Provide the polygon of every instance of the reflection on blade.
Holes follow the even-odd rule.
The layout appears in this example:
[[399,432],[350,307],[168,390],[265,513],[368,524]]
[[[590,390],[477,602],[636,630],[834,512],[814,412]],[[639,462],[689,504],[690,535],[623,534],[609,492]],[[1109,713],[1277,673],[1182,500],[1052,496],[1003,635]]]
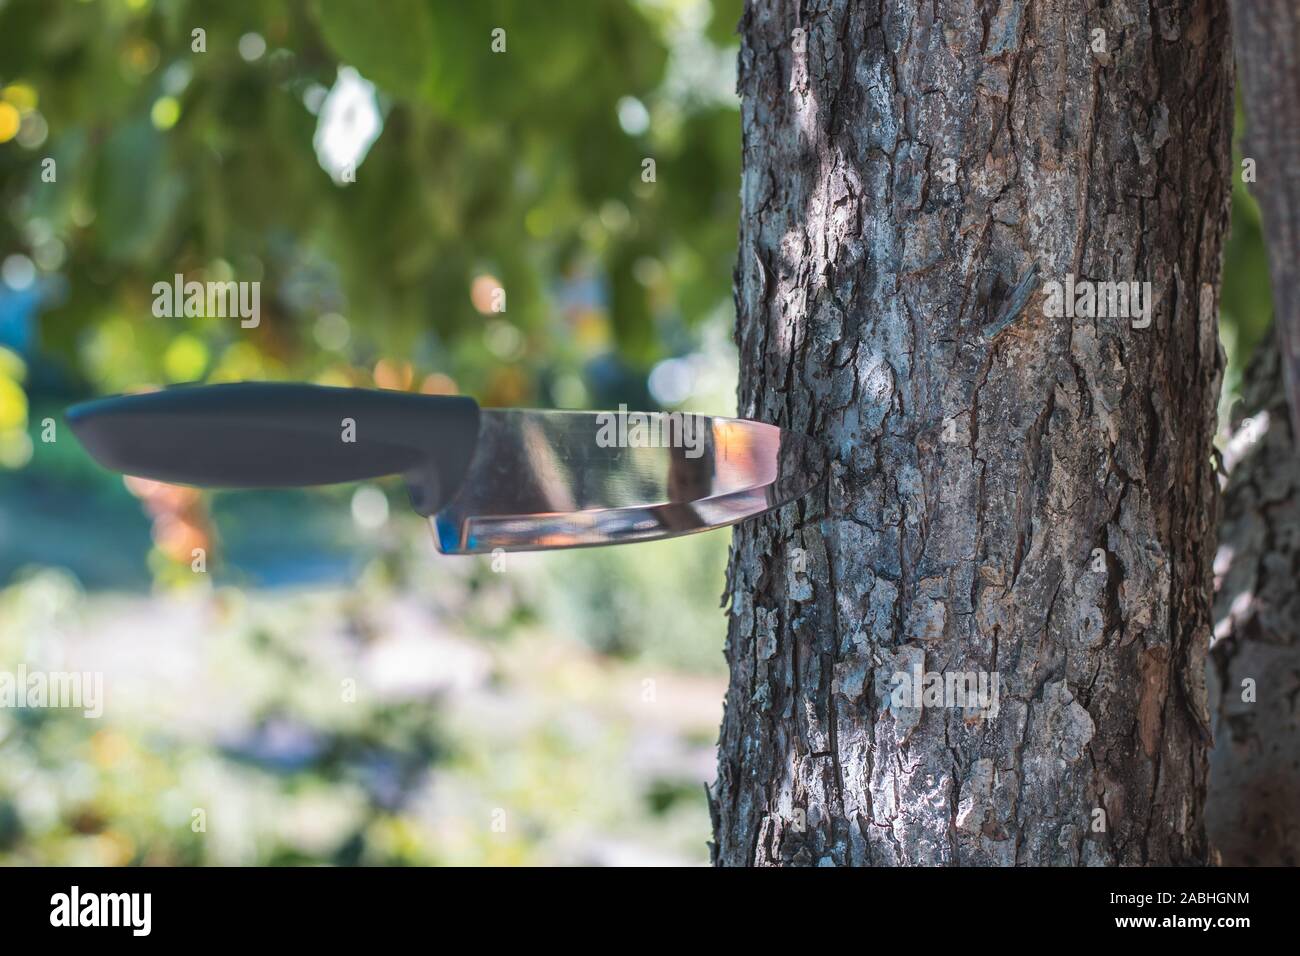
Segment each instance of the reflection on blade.
[[815,442],[764,423],[673,413],[629,413],[623,421],[614,413],[487,410],[482,411],[479,442],[470,471],[455,498],[432,518],[437,547],[445,553],[476,553],[590,546],[668,537],[730,524],[794,500],[814,486],[824,472],[825,454]]

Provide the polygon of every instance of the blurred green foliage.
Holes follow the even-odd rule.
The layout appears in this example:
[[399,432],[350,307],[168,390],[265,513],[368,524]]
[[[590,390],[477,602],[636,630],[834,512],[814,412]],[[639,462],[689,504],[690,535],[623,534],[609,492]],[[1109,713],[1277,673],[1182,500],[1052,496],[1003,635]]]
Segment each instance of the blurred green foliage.
[[104,668],[103,717],[88,720],[80,709],[0,709],[0,865],[472,864],[609,863],[645,858],[703,862],[708,827],[700,776],[710,763],[722,691],[721,680],[688,678],[659,666],[606,659],[555,633],[517,623],[504,646],[481,646],[445,626],[450,618],[481,619],[503,595],[496,587],[465,589],[463,580],[445,581],[429,608],[410,581],[399,591],[371,573],[350,589],[287,595],[222,588],[207,595],[191,590],[167,600],[89,596],[67,572],[49,569],[26,574],[0,593],[0,671]]
[[[707,535],[620,552],[514,558],[505,574],[485,560],[439,560],[396,482],[381,483],[393,513],[379,528],[365,528],[349,514],[355,485],[301,492],[202,495],[121,483],[64,438],[44,443],[40,430],[76,397],[194,380],[283,379],[471,394],[486,405],[656,406],[647,376],[662,359],[687,358],[698,372],[690,390],[662,402],[725,414],[735,403],[729,302],[737,223],[740,145],[733,70],[741,0],[256,0],[0,0],[0,565],[0,667],[102,668],[110,702],[101,721],[63,710],[0,710],[0,862],[121,864],[614,862],[650,852],[702,861],[708,824],[701,785],[717,720],[724,616],[717,610],[728,535]],[[244,329],[236,318],[155,317],[153,285],[184,279],[261,282],[260,324]],[[353,175],[341,174],[322,145],[333,122],[360,142]],[[210,549],[209,573],[191,573],[190,546]],[[330,121],[330,102],[348,88],[353,112]],[[407,691],[384,684],[385,667],[418,681]],[[357,703],[339,704],[342,680],[357,681]],[[207,831],[191,828],[196,808],[207,811]],[[375,119],[373,143],[356,131]]]
[[[40,317],[40,344],[99,388],[110,390],[178,380],[280,377],[368,382],[379,359],[413,366],[396,377],[409,387],[436,371],[487,403],[552,403],[627,383],[594,378],[586,366],[604,357],[644,373],[652,361],[690,345],[692,324],[728,298],[737,214],[738,122],[726,87],[666,87],[674,63],[701,46],[727,60],[703,35],[714,11],[696,3],[550,2],[239,2],[12,0],[0,6],[0,86],[16,87],[49,132],[40,143],[0,145],[1,250],[31,254],[42,244],[60,243],[62,288]],[[335,183],[312,149],[322,94],[334,85],[343,64],[375,84],[383,128],[350,183]],[[259,280],[265,292],[259,329],[208,318],[158,321],[150,315],[151,285],[178,272],[193,279]],[[471,301],[471,284],[486,275],[507,292],[507,311],[487,320]],[[331,312],[346,316],[348,333],[343,347],[321,347],[316,320]],[[57,182],[42,182],[41,161],[57,162]],[[655,161],[655,182],[642,181],[645,159]],[[260,38],[247,58],[239,42],[252,34]],[[194,52],[193,30],[202,28],[205,52]],[[555,381],[584,384],[556,395]],[[505,51],[492,52],[498,28]],[[595,292],[574,291],[585,277]]]
[[1244,178],[1242,143],[1245,129],[1245,113],[1238,100],[1234,131],[1231,230],[1224,256],[1220,319],[1220,335],[1229,360],[1220,407],[1221,425],[1226,424],[1231,406],[1241,395],[1242,376],[1253,352],[1268,336],[1272,322],[1272,302],[1267,253],[1263,237],[1260,210]]

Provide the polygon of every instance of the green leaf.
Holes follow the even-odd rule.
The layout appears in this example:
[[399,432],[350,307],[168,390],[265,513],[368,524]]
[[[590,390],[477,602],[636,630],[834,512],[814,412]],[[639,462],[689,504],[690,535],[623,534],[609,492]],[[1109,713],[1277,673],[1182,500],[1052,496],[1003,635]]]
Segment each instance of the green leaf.
[[430,73],[434,43],[432,24],[428,8],[422,0],[387,0],[381,5],[340,0],[321,0],[315,6],[317,21],[325,40],[343,62],[355,67],[361,74],[389,93],[404,98],[415,97],[420,93]]
[[137,120],[117,127],[107,139],[98,165],[95,188],[98,209],[97,230],[102,255],[117,262],[145,262],[158,254],[184,187],[178,175],[167,166],[162,137],[147,120]]

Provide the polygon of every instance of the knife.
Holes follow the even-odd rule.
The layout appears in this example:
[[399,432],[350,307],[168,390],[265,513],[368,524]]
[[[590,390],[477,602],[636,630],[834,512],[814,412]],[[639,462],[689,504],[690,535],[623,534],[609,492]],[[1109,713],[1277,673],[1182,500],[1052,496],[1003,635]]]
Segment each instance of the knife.
[[652,540],[725,526],[788,504],[816,487],[825,473],[826,450],[811,438],[761,422],[681,413],[591,412],[480,408],[472,398],[287,383],[177,385],[158,391],[101,398],[70,407],[65,417],[78,439],[100,465],[124,473],[170,483],[219,488],[294,487],[403,475],[415,510],[430,520],[437,549],[446,554],[541,550]]

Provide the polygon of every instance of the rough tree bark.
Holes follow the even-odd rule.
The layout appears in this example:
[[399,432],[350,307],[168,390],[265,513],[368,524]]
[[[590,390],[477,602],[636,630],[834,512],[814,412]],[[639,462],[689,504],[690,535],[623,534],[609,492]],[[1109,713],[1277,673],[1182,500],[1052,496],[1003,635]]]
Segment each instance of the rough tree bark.
[[1205,820],[1211,841],[1227,865],[1300,865],[1300,721],[1297,717],[1297,698],[1300,693],[1300,477],[1300,463],[1292,437],[1279,350],[1266,343],[1247,371],[1245,392],[1224,457],[1230,471],[1216,563],[1216,639],[1210,656],[1215,742]]
[[[1228,20],[1221,0],[1114,0],[1102,6],[1075,0],[775,1],[750,3],[743,17],[739,80],[744,140],[741,226],[736,281],[741,413],[822,438],[833,458],[825,491],[735,533],[728,581],[730,682],[711,803],[716,864],[1138,864],[1208,860],[1202,813],[1210,726],[1204,687],[1217,490],[1210,456],[1221,364],[1216,328],[1220,249],[1227,218],[1231,87]],[[1151,281],[1156,301],[1151,327],[1137,330],[1124,318],[1046,318],[1039,282]],[[918,670],[946,674],[983,671],[999,677],[998,711],[898,704],[895,675]]]

